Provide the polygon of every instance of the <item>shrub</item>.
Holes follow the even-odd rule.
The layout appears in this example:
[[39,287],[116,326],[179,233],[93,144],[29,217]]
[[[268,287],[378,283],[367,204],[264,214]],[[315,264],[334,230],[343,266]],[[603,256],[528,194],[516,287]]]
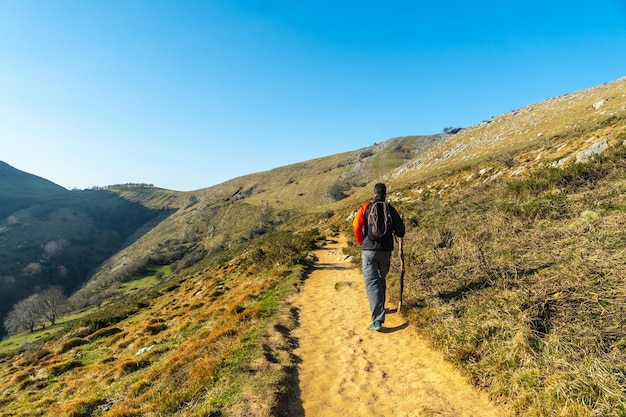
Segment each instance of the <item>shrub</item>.
[[340,184],[334,184],[329,188],[329,192],[330,198],[334,201],[339,201],[347,197],[348,196],[345,192],[348,188],[347,186]]
[[567,201],[565,193],[559,192],[553,193],[546,193],[542,195],[527,199],[522,203],[517,203],[503,202],[498,205],[499,209],[506,213],[512,214],[521,219],[530,222],[543,219],[559,219],[567,214]]
[[307,262],[306,257],[308,252],[316,247],[316,242],[319,237],[319,231],[314,229],[300,233],[294,233],[290,231],[277,231],[268,234],[258,241],[255,246],[250,252],[251,259],[258,268],[265,269],[275,266],[286,265],[302,264]]
[[112,303],[112,304],[104,308],[98,310],[82,320],[79,324],[79,326],[88,327],[92,332],[115,324],[125,319],[148,305],[148,304],[138,298],[129,298],[129,299]]
[[95,415],[99,407],[106,402],[101,399],[97,398],[81,398],[79,399],[71,400],[64,403],[62,408],[64,416],[71,417],[89,417]]
[[151,335],[155,335],[167,329],[168,325],[162,323],[160,324],[154,324],[147,326],[145,332],[149,333]]
[[147,367],[150,365],[150,361],[145,359],[141,359],[139,360],[127,360],[123,362],[119,365],[119,369],[120,375],[131,373]]
[[38,363],[43,359],[52,353],[45,349],[40,346],[29,343],[26,343],[22,348],[23,353],[22,358],[24,365],[32,365]]

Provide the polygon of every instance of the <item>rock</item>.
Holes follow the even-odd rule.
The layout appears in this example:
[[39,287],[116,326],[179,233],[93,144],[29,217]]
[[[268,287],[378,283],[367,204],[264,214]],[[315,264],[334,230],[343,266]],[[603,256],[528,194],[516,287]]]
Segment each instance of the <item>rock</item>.
[[551,167],[555,168],[560,167],[562,166],[572,158],[572,155],[567,155],[569,156],[564,157],[557,161],[552,162]]
[[608,140],[602,140],[602,141],[595,143],[586,149],[577,153],[576,156],[576,162],[586,162],[590,160],[593,156],[598,155],[604,152],[608,147]]
[[597,110],[598,110],[604,105],[605,101],[606,100],[602,100],[600,101],[599,101],[593,104],[593,107]]
[[135,356],[138,356],[151,350],[157,345],[154,344],[140,349],[136,352]]

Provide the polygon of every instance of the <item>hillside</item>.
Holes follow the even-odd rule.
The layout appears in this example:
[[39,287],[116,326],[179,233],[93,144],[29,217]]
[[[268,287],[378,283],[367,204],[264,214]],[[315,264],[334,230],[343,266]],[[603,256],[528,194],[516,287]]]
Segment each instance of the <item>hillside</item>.
[[626,79],[622,78],[612,82],[553,98],[512,111],[463,130],[446,142],[427,151],[396,171],[392,176],[403,181],[428,179],[440,175],[448,177],[456,171],[470,169],[477,165],[493,170],[490,175],[503,174],[508,177],[520,174],[523,170],[542,164],[560,166],[567,162],[577,161],[577,154],[595,144],[606,141],[614,146],[619,143],[626,109],[624,102],[626,91]]
[[[453,135],[396,138],[369,147],[238,178],[210,188],[185,193],[113,190],[125,199],[177,211],[134,237],[132,243],[105,261],[72,299],[86,309],[39,333],[12,337],[0,344],[0,405],[7,416],[28,415],[120,416],[159,415],[280,415],[286,398],[298,394],[298,362],[292,351],[298,344],[292,333],[298,325],[297,311],[288,303],[289,295],[299,290],[313,260],[307,254],[329,234],[350,234],[350,219],[359,203],[369,198],[374,181],[386,181],[392,202],[403,215],[409,229],[404,244],[407,265],[404,314],[414,328],[495,402],[506,404],[514,416],[623,416],[626,412],[626,341],[623,281],[626,268],[626,205],[626,82],[624,78],[597,87],[546,100],[491,119]],[[397,297],[397,272],[389,276],[389,297]],[[358,262],[359,252],[352,242],[344,251]],[[135,281],[121,282],[122,271],[136,271]],[[90,308],[90,298],[105,291],[109,296]]]
[[[169,199],[167,205],[158,207],[179,208],[176,213],[148,232],[135,244],[120,252],[106,262],[83,289],[74,297],[85,299],[109,284],[132,263],[139,269],[146,267],[161,268],[176,261],[180,264],[187,265],[207,255],[219,253],[281,227],[300,227],[322,215],[327,217],[332,215],[334,207],[340,207],[343,200],[383,174],[400,166],[452,135],[442,134],[430,136],[416,136],[396,138],[358,150],[294,164],[233,179],[215,186],[193,192],[177,193]],[[155,194],[149,192],[141,194],[132,190],[127,190],[122,194],[126,199],[143,202]]]
[[[70,295],[87,280],[92,270],[132,241],[131,237],[145,224],[168,215],[167,211],[148,208],[141,204],[131,202],[112,192],[99,190],[69,191],[44,179],[23,172],[0,162],[0,261],[0,322],[4,321],[7,313],[14,304],[37,292],[52,287],[60,287],[66,295]],[[5,334],[3,326],[0,330],[0,335]]]
[[67,192],[64,188],[42,178],[24,172],[14,168],[0,160],[0,218],[6,217],[15,211],[27,207],[36,199],[51,197],[62,195]]

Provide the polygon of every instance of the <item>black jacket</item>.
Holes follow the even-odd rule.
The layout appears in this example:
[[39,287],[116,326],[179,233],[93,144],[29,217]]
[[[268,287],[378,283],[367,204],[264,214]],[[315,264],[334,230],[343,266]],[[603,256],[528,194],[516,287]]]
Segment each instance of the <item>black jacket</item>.
[[[387,203],[391,215],[393,226],[393,235],[391,235],[382,241],[376,241],[370,240],[367,236],[367,230],[364,230],[364,237],[361,246],[361,250],[388,251],[392,251],[394,248],[394,235],[401,238],[405,235],[405,226],[403,221],[396,209],[391,204]],[[367,214],[371,206],[370,204],[364,211],[359,210],[360,214],[362,212],[364,217],[363,222],[365,229],[367,228]]]

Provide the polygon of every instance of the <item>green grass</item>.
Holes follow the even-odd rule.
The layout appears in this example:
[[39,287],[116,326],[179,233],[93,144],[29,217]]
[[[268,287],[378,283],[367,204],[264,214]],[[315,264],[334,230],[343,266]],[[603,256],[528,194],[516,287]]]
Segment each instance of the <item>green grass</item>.
[[138,276],[127,282],[122,283],[120,286],[121,292],[126,293],[133,291],[141,291],[153,287],[163,280],[166,279],[172,275],[171,267],[168,264],[163,266],[147,268],[149,269],[148,275]]
[[43,330],[40,325],[33,333],[26,331],[4,339],[0,343],[0,356],[11,355],[27,346],[34,344],[40,344],[48,340],[57,336],[61,332],[65,331],[71,324],[81,320],[91,314],[95,309],[90,309],[60,317],[54,325],[47,325]]

